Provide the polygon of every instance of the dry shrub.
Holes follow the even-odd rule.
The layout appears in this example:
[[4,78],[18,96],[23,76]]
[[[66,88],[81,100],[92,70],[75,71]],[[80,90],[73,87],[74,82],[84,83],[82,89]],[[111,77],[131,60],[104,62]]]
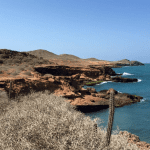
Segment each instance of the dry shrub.
[[3,60],[0,60],[0,64],[4,63],[3,62]]
[[15,71],[15,72],[9,74],[15,76],[19,75],[19,73]]
[[24,71],[26,69],[24,67],[20,67],[18,68],[20,71]]
[[[66,102],[67,99],[50,94],[46,91],[44,92],[40,92],[32,93],[21,98],[22,102],[18,103],[12,100],[7,108],[8,111],[0,117],[0,143],[1,149],[16,149],[22,150],[26,149],[31,150],[41,150],[39,149],[46,150],[50,149],[57,150],[64,150],[68,149],[73,150],[101,150],[101,145],[103,144],[105,135],[106,135],[106,130],[101,130],[98,126],[96,133],[93,129],[96,122],[91,120],[90,117],[86,117],[83,113],[76,111],[73,106]],[[133,144],[130,146],[127,145],[127,138],[120,137],[119,135],[112,135],[109,147],[106,149],[117,150],[123,149],[126,150],[132,150],[130,149],[138,150],[138,148]],[[102,149],[105,150],[106,148]]]
[[31,72],[27,71],[27,72],[22,73],[29,76],[32,76]]

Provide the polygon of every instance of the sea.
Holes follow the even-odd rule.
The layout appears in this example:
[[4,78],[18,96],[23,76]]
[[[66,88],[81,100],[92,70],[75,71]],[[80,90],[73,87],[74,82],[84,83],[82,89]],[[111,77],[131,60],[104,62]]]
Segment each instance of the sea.
[[[103,90],[107,90],[111,88],[112,88],[119,92],[123,93],[127,93],[143,97],[140,102],[139,102],[129,105],[124,106],[119,108],[115,108],[114,118],[112,130],[112,134],[119,134],[114,131],[118,129],[121,131],[127,131],[138,136],[139,136],[140,140],[145,142],[150,143],[150,64],[144,64],[144,66],[125,66],[121,68],[112,68],[116,73],[120,73],[123,74],[122,77],[129,78],[137,78],[138,82],[129,83],[113,82],[107,81],[109,82],[103,82],[99,84],[92,86],[84,86],[83,88],[91,87],[95,88],[97,92]],[[101,110],[100,110],[96,112],[88,113],[84,113],[85,115],[90,117],[93,121],[96,118],[100,118],[101,121],[97,122],[98,126],[102,128],[106,131],[108,122],[109,110],[109,108]]]

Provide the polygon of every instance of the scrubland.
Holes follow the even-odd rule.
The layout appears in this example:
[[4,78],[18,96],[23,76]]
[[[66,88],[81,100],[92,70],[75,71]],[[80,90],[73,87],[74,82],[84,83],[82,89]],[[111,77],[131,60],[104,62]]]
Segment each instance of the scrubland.
[[117,130],[112,133],[109,146],[104,148],[103,145],[105,142],[106,130],[103,126],[97,127],[97,132],[94,124],[100,124],[101,120],[97,119],[91,120],[90,117],[87,117],[82,113],[76,110],[74,106],[67,102],[65,98],[56,96],[46,90],[47,91],[41,92],[36,92],[32,91],[30,94],[23,96],[19,96],[18,98],[9,100],[4,96],[0,95],[0,149],[5,150],[106,150],[138,150],[137,146],[133,144],[127,145],[127,138],[119,136],[119,131]]

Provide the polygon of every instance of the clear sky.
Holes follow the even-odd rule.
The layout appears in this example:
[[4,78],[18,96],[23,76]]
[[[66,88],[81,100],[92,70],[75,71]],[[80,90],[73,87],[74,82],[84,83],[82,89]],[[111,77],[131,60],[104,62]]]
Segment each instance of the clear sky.
[[124,59],[137,60],[146,63],[150,63],[150,0],[5,0],[1,0],[0,5],[0,49],[4,48],[19,51],[30,51],[40,49],[45,49],[58,55],[61,54],[71,54],[84,59],[93,57],[99,59],[112,61]]

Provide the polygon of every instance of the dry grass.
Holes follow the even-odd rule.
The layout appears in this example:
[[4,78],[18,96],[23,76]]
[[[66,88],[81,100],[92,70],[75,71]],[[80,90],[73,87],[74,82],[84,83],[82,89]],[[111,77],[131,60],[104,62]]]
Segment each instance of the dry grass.
[[[44,92],[33,92],[28,95],[20,97],[20,102],[14,101],[16,100],[11,100],[9,105],[5,109],[5,113],[0,115],[0,149],[19,150],[51,150],[49,149],[56,150],[98,150],[102,149],[102,144],[104,143],[106,134],[106,129],[98,127],[95,133],[94,127],[97,120],[91,121],[90,117],[86,117],[83,113],[76,111],[74,107],[65,101],[67,99],[60,97],[58,97],[47,91]],[[136,145],[127,146],[127,139],[113,134],[111,138],[109,147],[105,148],[111,150],[138,150]],[[118,131],[115,132],[118,133]]]

